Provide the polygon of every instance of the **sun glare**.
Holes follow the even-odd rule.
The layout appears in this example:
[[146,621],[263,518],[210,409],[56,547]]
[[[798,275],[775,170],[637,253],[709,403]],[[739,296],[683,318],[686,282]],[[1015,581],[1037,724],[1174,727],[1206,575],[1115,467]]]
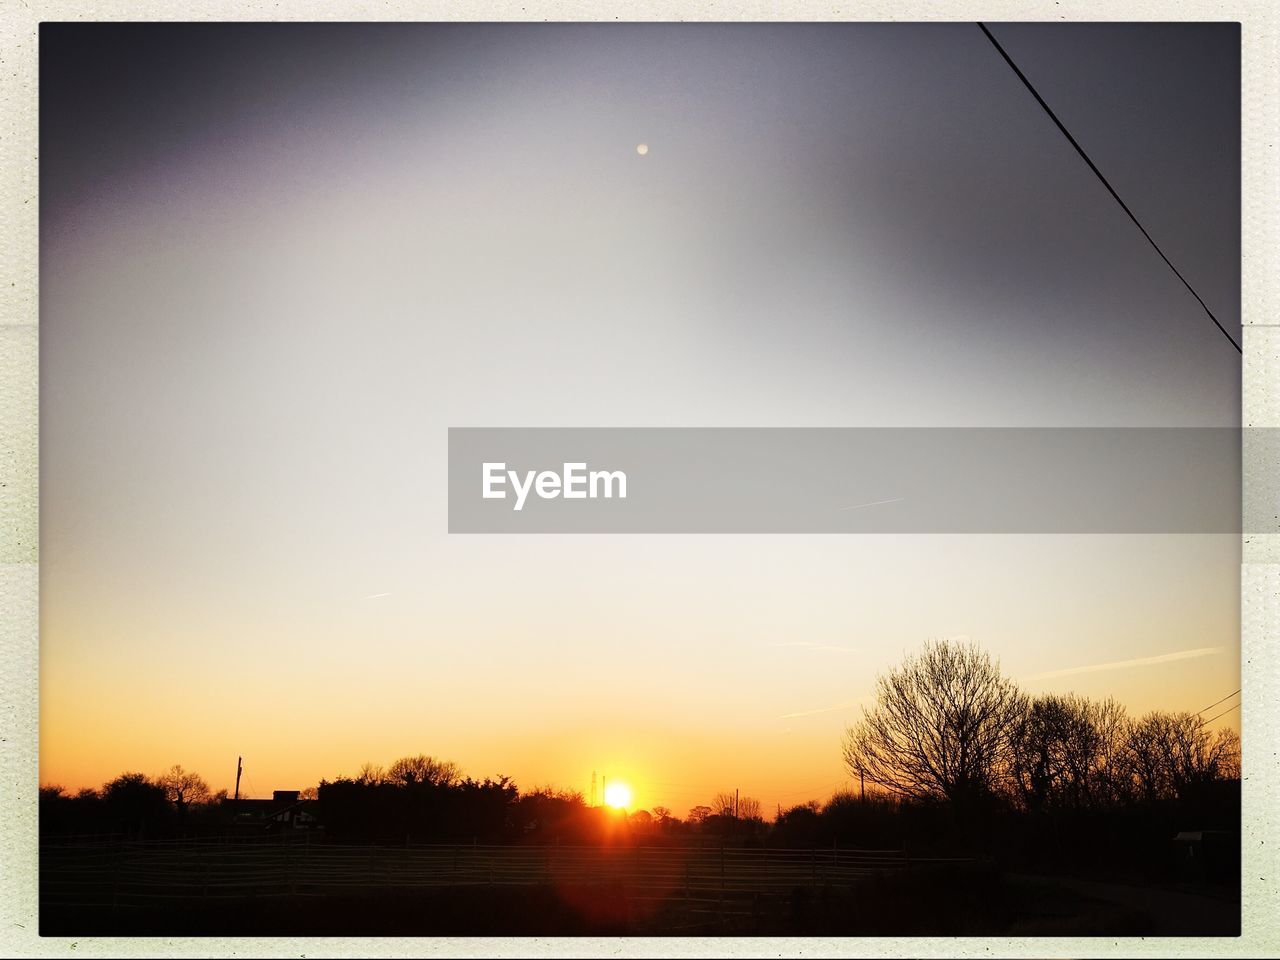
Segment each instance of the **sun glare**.
[[615,782],[607,786],[604,797],[606,805],[621,810],[628,808],[632,801],[632,791],[625,783]]

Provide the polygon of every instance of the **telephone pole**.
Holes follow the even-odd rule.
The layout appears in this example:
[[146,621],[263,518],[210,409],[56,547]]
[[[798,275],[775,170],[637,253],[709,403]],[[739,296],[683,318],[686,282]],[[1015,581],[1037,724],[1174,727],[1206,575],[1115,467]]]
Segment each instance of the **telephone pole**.
[[237,757],[237,770],[234,795],[234,800],[238,802],[239,795],[240,783],[242,771],[242,757]]

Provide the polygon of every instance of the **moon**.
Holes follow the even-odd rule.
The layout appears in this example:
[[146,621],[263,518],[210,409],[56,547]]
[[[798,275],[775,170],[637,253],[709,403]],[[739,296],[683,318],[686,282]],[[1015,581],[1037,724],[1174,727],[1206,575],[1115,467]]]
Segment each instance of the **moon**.
[[636,146],[636,152],[639,156],[643,156],[647,155],[649,148],[647,143],[641,143]]

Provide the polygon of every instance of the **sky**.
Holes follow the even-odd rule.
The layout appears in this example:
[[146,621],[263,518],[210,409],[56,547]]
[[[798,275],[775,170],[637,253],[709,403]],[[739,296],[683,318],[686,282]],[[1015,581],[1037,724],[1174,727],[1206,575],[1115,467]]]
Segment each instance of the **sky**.
[[[470,774],[588,791],[592,772],[632,784],[637,805],[683,811],[735,787],[772,810],[847,786],[839,741],[884,672],[931,637],[968,637],[1031,690],[1116,697],[1133,709],[1200,709],[1239,688],[1238,536],[450,536],[446,531],[446,429],[474,426],[1238,426],[1241,361],[973,24],[715,25],[44,25],[41,40],[41,781],[76,788],[180,763],[229,788],[242,754],[250,794],[300,787],[420,751],[456,761]],[[1236,24],[994,24],[991,29],[1230,332],[1239,339],[1239,33]]]

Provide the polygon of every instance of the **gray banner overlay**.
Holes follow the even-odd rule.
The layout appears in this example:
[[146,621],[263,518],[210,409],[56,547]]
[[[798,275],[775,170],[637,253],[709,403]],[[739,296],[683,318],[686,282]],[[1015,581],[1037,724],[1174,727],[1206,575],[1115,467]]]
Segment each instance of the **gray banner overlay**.
[[1273,471],[1241,478],[1242,446],[1255,463],[1278,463],[1280,430],[1205,428],[455,428],[449,430],[449,533],[1280,533],[1280,475]]

